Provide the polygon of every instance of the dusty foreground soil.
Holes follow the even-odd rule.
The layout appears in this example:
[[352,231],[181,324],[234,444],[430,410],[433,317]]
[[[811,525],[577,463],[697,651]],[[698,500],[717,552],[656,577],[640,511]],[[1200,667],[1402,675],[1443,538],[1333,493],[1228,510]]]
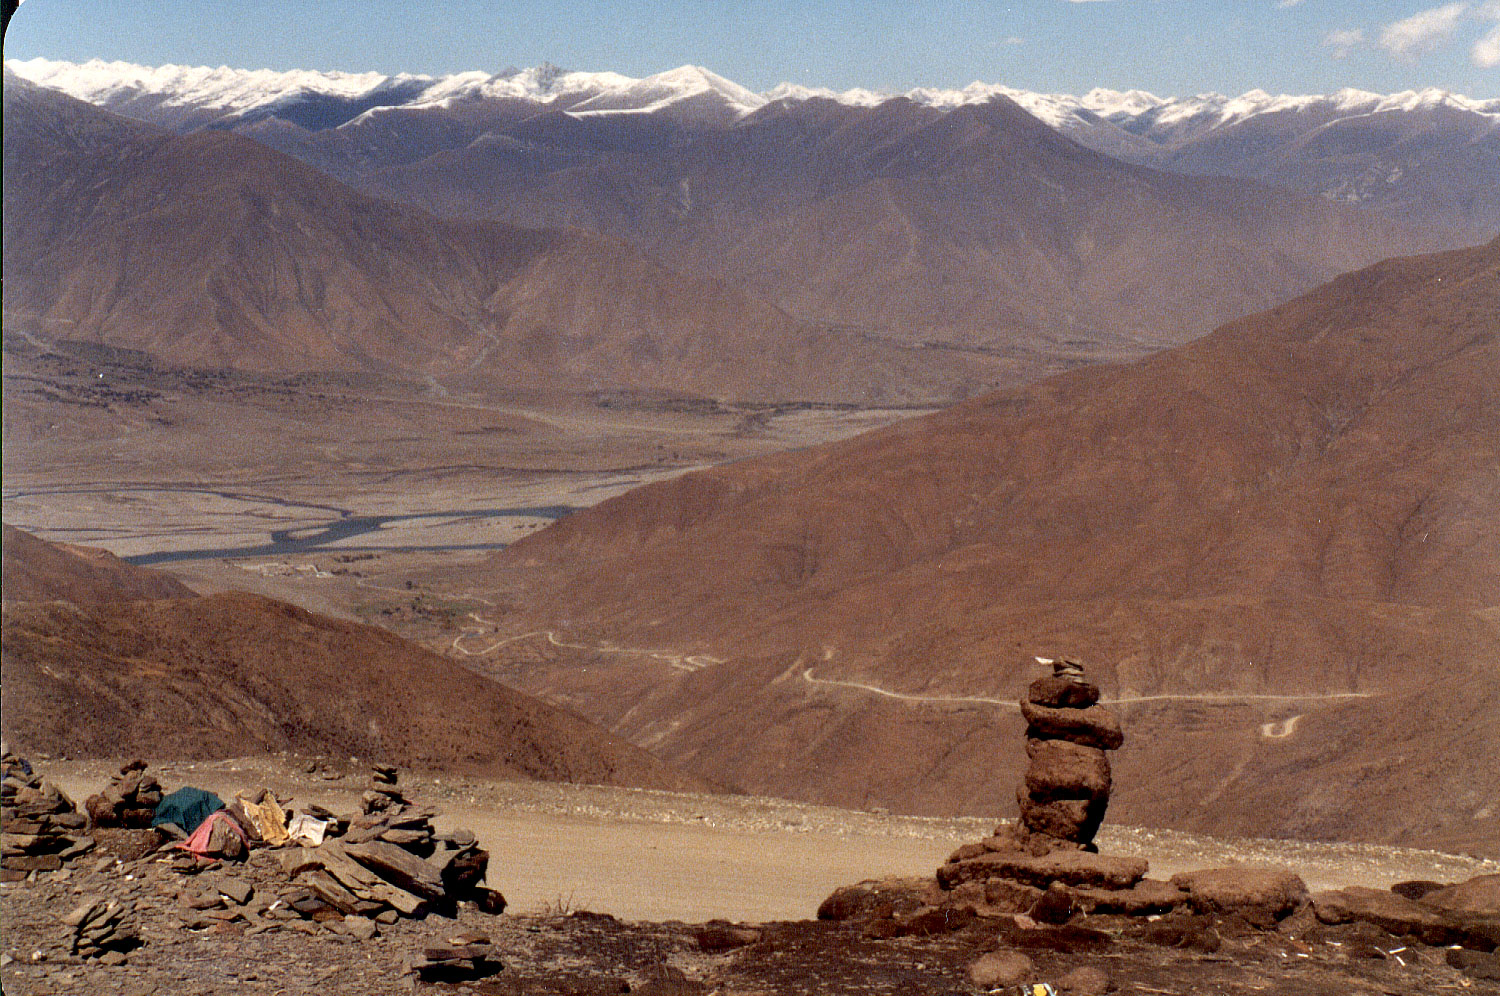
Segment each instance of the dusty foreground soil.
[[[436,774],[402,773],[408,796],[438,808],[437,828],[468,827],[492,853],[490,884],[504,892],[514,913],[580,908],[630,919],[753,920],[809,918],[833,888],[865,879],[930,875],[959,845],[989,835],[997,821],[983,818],[937,819],[848,810],[766,798],[681,793],[553,783],[475,781]],[[1185,870],[1236,864],[1289,868],[1315,890],[1355,885],[1385,886],[1407,880],[1455,881],[1500,871],[1500,861],[1375,845],[1215,838],[1166,830],[1106,826],[1099,839],[1102,852],[1148,858],[1153,879]],[[356,810],[369,773],[365,764],[284,757],[152,765],[169,790],[189,783],[230,798],[236,791],[266,785],[283,797],[322,804],[336,811]],[[37,761],[39,769],[78,802],[102,787],[119,765],[114,761]]]
[[[1145,921],[1106,917],[1077,918],[1067,927],[1019,931],[1009,922],[983,918],[953,933],[880,938],[863,921],[813,921],[816,905],[837,886],[868,878],[927,877],[956,844],[987,834],[991,821],[917,819],[749,798],[538,784],[486,783],[408,774],[402,778],[409,797],[442,810],[438,825],[468,825],[491,852],[490,883],[510,898],[508,913],[494,918],[465,906],[456,920],[438,917],[383,926],[374,940],[356,940],[335,924],[275,920],[264,914],[283,885],[270,852],[256,852],[248,865],[185,875],[110,838],[67,869],[3,887],[3,986],[6,993],[379,993],[397,991],[492,993],[971,993],[991,991],[970,979],[969,966],[987,951],[1024,953],[1037,980],[1059,980],[1081,965],[1101,968],[1121,993],[1292,994],[1500,992],[1500,984],[1450,969],[1442,951],[1343,928],[1258,932],[1231,917],[1212,926],[1218,950],[1178,949],[1145,940]],[[1453,881],[1500,870],[1500,864],[1462,857],[1368,846],[1222,840],[1117,827],[1101,840],[1104,851],[1148,855],[1155,878],[1186,868],[1239,862],[1291,866],[1318,888],[1414,879]],[[167,788],[191,784],[227,793],[264,784],[305,801],[352,809],[366,776],[363,763],[279,759],[156,766]],[[62,917],[89,898],[132,898],[142,944],[115,967],[83,962],[68,954]],[[487,980],[428,984],[406,970],[413,956],[465,930],[483,933],[496,947],[505,968]],[[181,898],[230,875],[253,882],[257,895],[228,922],[186,907]],[[42,761],[37,766],[77,799],[101,787],[114,764]],[[702,925],[714,918],[755,926],[742,932]]]

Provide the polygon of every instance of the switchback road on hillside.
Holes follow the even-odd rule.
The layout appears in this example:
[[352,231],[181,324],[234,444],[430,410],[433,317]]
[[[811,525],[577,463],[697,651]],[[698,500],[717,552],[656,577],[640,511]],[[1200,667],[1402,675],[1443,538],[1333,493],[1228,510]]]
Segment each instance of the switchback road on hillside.
[[[466,638],[486,631],[475,629],[465,629],[456,636],[451,645],[453,649],[466,656],[485,656],[502,646],[532,637],[544,636],[552,646],[588,652],[646,657],[662,662],[678,670],[690,672],[726,662],[721,659],[702,654],[684,654],[653,649],[623,647],[610,643],[590,645],[566,642],[559,639],[554,630],[537,630],[500,639],[481,650],[471,651],[461,643]],[[482,625],[493,626],[497,624],[470,612],[469,617]]]
[[[1244,693],[1215,693],[1171,694],[1101,698],[1100,705],[1122,705],[1162,701],[1187,701],[1217,704],[1234,704],[1260,702],[1273,702],[1284,703],[1369,698],[1374,697],[1374,693],[1345,692],[1340,693],[1268,694]],[[922,695],[893,692],[871,684],[814,677],[812,668],[807,668],[801,673],[805,682],[816,685],[846,687],[883,697],[916,704],[978,704],[993,705],[1019,711],[1019,700],[974,696]],[[1291,729],[1289,725],[1286,733],[1266,735],[1276,737],[1289,735]]]

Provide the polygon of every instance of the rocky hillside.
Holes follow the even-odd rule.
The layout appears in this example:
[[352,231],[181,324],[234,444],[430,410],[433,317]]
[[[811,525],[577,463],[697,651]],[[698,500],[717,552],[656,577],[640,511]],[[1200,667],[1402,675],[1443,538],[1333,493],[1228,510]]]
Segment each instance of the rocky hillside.
[[103,549],[50,543],[5,523],[0,558],[4,599],[6,603],[61,600],[86,609],[95,609],[128,600],[192,598],[196,593],[168,574],[133,567]]
[[1182,348],[1134,364],[1076,372],[831,446],[715,469],[633,492],[562,521],[500,555],[491,576],[524,584],[544,621],[633,646],[669,646],[729,661],[682,676],[516,664],[525,686],[584,705],[592,716],[701,771],[753,787],[859,804],[870,800],[939,811],[1005,806],[1020,762],[1001,746],[1033,655],[1081,654],[1134,731],[1118,765],[1120,819],[1226,832],[1494,841],[1500,786],[1486,759],[1500,749],[1500,640],[1493,597],[1500,588],[1500,381],[1500,241],[1480,248],[1379,264]]
[[[92,567],[94,560],[7,528],[6,595],[3,623],[4,736],[17,750],[86,757],[132,753],[164,758],[218,758],[280,751],[380,759],[393,763],[504,777],[672,788],[703,785],[571,714],[489,681],[378,628],[329,619],[265,597],[233,592],[197,598],[165,575],[113,561],[109,577]],[[27,578],[24,590],[12,593],[11,578]]]

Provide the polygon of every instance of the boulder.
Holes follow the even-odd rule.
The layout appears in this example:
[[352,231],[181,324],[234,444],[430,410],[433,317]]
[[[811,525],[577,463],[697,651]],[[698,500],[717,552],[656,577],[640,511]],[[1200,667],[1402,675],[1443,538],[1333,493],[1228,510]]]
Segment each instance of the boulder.
[[961,882],[975,880],[1008,879],[1043,888],[1055,881],[1070,885],[1111,889],[1128,889],[1145,876],[1149,866],[1143,859],[1104,855],[1085,851],[1057,851],[1041,856],[1016,853],[991,853],[940,867],[937,878],[943,888],[950,889]]
[[1052,838],[1084,844],[1092,841],[1102,823],[1108,804],[1108,798],[1088,799],[1034,799],[1024,783],[1018,788],[1017,798],[1022,822],[1030,832]]
[[1106,972],[1094,966],[1080,966],[1057,978],[1054,988],[1063,996],[1104,996],[1115,988],[1114,983]]
[[1086,681],[1068,679],[1055,676],[1048,676],[1036,680],[1029,687],[1025,700],[1036,705],[1054,708],[1086,708],[1096,704],[1101,696],[1098,687]]
[[1109,709],[1096,705],[1083,709],[1053,708],[1023,701],[1020,709],[1028,725],[1027,738],[1044,739],[1065,739],[1074,743],[1106,750],[1118,749],[1124,742],[1123,733],[1118,719]]
[[1445,883],[1425,880],[1412,880],[1397,883],[1390,886],[1390,891],[1407,899],[1419,900],[1429,893],[1445,888]]
[[1321,922],[1332,925],[1358,921],[1371,924],[1393,935],[1415,938],[1430,945],[1439,946],[1458,943],[1461,932],[1441,911],[1383,889],[1355,886],[1319,893],[1312,897],[1313,910]]
[[1458,970],[1470,978],[1488,980],[1500,980],[1500,955],[1459,948],[1450,948],[1446,953],[1445,959],[1448,965]]
[[1500,873],[1475,877],[1462,883],[1432,890],[1419,897],[1420,902],[1449,911],[1500,915]]
[[1308,903],[1308,891],[1302,880],[1294,874],[1281,870],[1236,867],[1200,870],[1178,874],[1171,879],[1171,884],[1188,893],[1188,901],[1197,913],[1237,913],[1259,926],[1268,927]]
[[760,929],[736,926],[723,922],[712,921],[696,931],[695,938],[701,951],[710,954],[716,954],[753,944],[761,939]]
[[1023,913],[1031,910],[1044,894],[1043,890],[1033,886],[1003,878],[995,878],[983,883],[985,904],[1000,911],[1015,913]]
[[1111,790],[1111,773],[1110,764],[1104,750],[1061,740],[1046,740],[1028,739],[1026,749],[1030,762],[1023,781],[1033,802],[1043,803],[1058,799],[1107,799]]
[[935,936],[960,931],[974,924],[979,918],[973,909],[965,907],[926,907],[907,917],[897,919],[895,936]]
[[1128,889],[1114,890],[1087,888],[1072,888],[1072,896],[1076,908],[1082,913],[1114,914],[1141,916],[1169,913],[1187,904],[1189,895],[1169,882],[1145,879]]
[[982,956],[970,965],[969,972],[971,981],[980,988],[989,989],[1019,985],[1030,979],[1036,971],[1035,966],[1031,959],[1022,953],[1013,951],[993,951]]
[[826,898],[817,910],[817,919],[835,921],[878,916],[888,917],[895,913],[909,914],[925,906],[933,891],[929,879],[885,879],[864,881],[854,885],[840,887]]
[[1149,943],[1161,946],[1210,953],[1217,952],[1223,942],[1213,925],[1212,918],[1207,916],[1181,916],[1166,918],[1148,925],[1144,933],[1144,939]]
[[1058,882],[1053,882],[1028,912],[1036,922],[1058,925],[1066,923],[1073,916],[1075,909],[1072,891],[1069,887]]

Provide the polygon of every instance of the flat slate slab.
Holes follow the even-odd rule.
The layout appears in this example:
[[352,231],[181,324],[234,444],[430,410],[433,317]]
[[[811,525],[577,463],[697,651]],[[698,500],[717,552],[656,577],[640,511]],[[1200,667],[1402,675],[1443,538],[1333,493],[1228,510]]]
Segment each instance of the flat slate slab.
[[1150,867],[1146,860],[1079,851],[1060,851],[1041,856],[1015,852],[989,853],[942,866],[938,871],[939,882],[946,889],[966,881],[1006,878],[1043,888],[1055,881],[1068,885],[1110,889],[1129,889],[1144,877]]

